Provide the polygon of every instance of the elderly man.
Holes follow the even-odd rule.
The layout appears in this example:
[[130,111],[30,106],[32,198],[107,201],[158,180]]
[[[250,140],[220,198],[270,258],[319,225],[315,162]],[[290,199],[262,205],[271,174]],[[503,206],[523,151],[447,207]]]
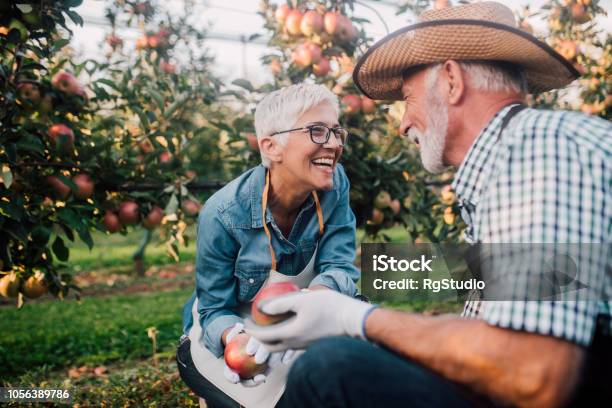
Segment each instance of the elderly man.
[[[612,210],[612,126],[606,121],[571,112],[528,109],[522,105],[526,94],[563,87],[579,76],[574,67],[544,43],[516,28],[512,12],[498,3],[483,2],[424,13],[419,23],[394,32],[372,47],[357,64],[353,81],[372,99],[403,100],[406,105],[400,131],[419,143],[424,167],[437,173],[447,166],[459,167],[453,182],[467,227],[465,238],[470,243],[610,243]],[[292,368],[281,406],[472,406],[479,403],[527,406],[560,406],[598,400],[610,376],[610,302],[604,299],[575,302],[524,300],[491,302],[474,299],[466,304],[463,316],[428,317],[378,308],[331,291],[291,294],[262,304],[262,311],[272,314],[294,311],[295,317],[267,328],[249,324],[246,330],[273,350],[311,346]],[[606,269],[591,278],[605,293],[610,294],[610,258],[606,256]]]

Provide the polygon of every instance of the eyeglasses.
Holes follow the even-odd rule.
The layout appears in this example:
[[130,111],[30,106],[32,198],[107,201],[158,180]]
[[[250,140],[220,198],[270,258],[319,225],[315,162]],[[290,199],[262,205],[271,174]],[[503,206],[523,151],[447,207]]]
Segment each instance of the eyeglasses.
[[287,133],[300,130],[306,130],[309,132],[312,143],[324,145],[324,144],[328,143],[332,131],[336,137],[338,141],[340,146],[344,146],[350,133],[344,128],[340,127],[330,128],[326,126],[322,125],[314,125],[310,126],[272,133],[271,136]]

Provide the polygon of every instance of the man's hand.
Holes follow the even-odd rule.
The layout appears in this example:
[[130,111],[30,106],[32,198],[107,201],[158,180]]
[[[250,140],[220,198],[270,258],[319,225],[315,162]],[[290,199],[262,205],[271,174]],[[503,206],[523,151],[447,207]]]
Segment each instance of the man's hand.
[[[256,364],[268,363],[268,368],[265,372],[250,379],[241,379],[238,374],[225,364],[224,367],[224,377],[230,382],[235,384],[239,382],[246,387],[253,387],[259,385],[264,382],[271,369],[279,364],[289,362],[293,356],[294,350],[288,350],[285,352],[280,352],[272,353],[254,337],[251,336],[246,346],[246,353],[254,357]],[[237,323],[226,332],[225,341],[228,345],[237,334],[244,332],[244,325],[241,323]]]
[[304,348],[318,339],[323,337],[347,335],[352,337],[365,338],[363,324],[366,317],[375,306],[354,299],[331,290],[322,290],[293,293],[265,301],[260,304],[260,311],[271,315],[292,312],[296,314],[285,321],[269,326],[259,326],[249,320],[246,321],[246,331],[261,341],[269,350],[274,351]]

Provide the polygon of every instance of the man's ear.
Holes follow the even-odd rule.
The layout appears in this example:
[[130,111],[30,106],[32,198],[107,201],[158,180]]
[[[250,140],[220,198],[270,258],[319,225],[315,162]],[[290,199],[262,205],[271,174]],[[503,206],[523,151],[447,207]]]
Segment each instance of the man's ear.
[[460,103],[465,94],[466,88],[466,76],[457,62],[453,60],[448,60],[443,63],[440,75],[445,79],[444,83],[446,86],[444,90],[444,94],[447,100],[449,105],[456,105]]
[[259,147],[264,155],[272,162],[282,162],[282,154],[281,156],[282,148],[275,137],[267,136],[263,136],[259,142]]

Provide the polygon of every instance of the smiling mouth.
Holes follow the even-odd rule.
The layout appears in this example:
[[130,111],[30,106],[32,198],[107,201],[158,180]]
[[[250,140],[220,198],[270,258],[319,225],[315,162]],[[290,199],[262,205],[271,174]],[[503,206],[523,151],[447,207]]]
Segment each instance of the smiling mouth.
[[321,169],[333,168],[335,164],[335,158],[331,156],[321,156],[323,157],[318,157],[310,161],[316,167],[323,168]]

